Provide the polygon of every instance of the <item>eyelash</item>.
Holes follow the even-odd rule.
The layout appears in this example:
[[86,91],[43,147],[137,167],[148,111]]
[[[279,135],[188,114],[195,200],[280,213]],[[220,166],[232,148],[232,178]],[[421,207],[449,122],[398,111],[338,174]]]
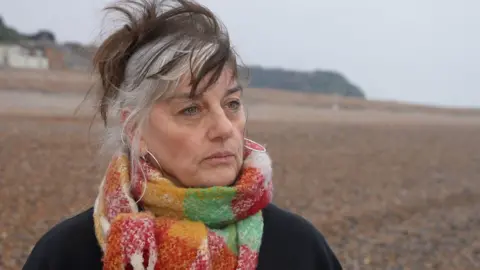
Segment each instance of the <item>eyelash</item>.
[[198,109],[198,107],[196,104],[195,106],[191,106],[184,109],[180,112],[182,115],[191,116],[194,114],[192,113],[187,112],[192,109]]
[[[180,111],[180,114],[187,116],[192,116],[196,113],[194,112],[189,112],[189,110],[196,109],[197,109],[198,111],[199,107],[198,105],[192,105],[194,106],[190,106]],[[229,109],[235,112],[239,110],[242,104],[241,103],[239,100],[234,100],[227,103],[227,106],[229,106],[233,104],[237,107],[233,108],[228,107],[230,108]]]
[[239,110],[242,104],[241,103],[239,100],[234,100],[229,102],[228,101],[227,105],[235,104],[236,106],[236,108],[232,109],[233,108],[229,108],[234,111],[235,111]]

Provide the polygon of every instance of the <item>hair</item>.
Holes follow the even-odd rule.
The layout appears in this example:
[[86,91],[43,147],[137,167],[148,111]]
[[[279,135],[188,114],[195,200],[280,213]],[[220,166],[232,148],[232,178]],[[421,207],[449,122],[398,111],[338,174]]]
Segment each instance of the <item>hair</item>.
[[[180,0],[173,1],[151,0],[124,0],[104,9],[118,13],[126,20],[125,25],[115,31],[103,41],[93,58],[94,71],[99,76],[98,109],[106,129],[106,136],[103,149],[117,150],[128,146],[133,167],[140,157],[139,140],[142,130],[152,106],[175,89],[183,78],[188,78],[191,87],[190,96],[193,97],[205,91],[218,80],[225,67],[232,69],[232,77],[238,78],[236,53],[231,46],[227,30],[210,10],[194,1]],[[122,109],[128,109],[130,113],[124,121],[119,121]],[[126,130],[134,127],[133,138],[126,137]],[[200,83],[208,74],[207,84]]]

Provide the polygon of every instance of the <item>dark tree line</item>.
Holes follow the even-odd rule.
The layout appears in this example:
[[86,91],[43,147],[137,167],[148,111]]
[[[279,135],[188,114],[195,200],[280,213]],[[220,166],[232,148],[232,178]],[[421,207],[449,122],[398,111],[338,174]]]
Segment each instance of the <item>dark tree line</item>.
[[261,88],[269,88],[290,90],[295,91],[312,92],[326,94],[336,94],[342,96],[365,98],[364,92],[358,87],[349,82],[344,76],[337,72],[331,71],[321,71],[305,72],[275,68],[265,68],[258,66],[249,66],[247,73],[249,77],[250,87]]

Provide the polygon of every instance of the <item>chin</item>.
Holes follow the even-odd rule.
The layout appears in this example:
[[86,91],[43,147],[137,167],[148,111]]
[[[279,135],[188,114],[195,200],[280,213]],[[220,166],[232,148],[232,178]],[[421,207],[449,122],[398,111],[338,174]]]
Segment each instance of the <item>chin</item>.
[[228,186],[233,185],[237,177],[238,171],[232,168],[215,168],[217,169],[210,170],[204,174],[202,175],[200,183],[201,183],[201,186],[205,187],[224,186]]

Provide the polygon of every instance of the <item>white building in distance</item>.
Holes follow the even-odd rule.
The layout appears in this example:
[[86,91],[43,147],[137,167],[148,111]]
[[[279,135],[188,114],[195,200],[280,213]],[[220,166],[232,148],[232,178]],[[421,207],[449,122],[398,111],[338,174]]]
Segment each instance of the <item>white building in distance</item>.
[[0,43],[0,67],[18,68],[37,69],[49,69],[49,61],[45,54],[43,49],[36,47],[27,45],[10,43]]

